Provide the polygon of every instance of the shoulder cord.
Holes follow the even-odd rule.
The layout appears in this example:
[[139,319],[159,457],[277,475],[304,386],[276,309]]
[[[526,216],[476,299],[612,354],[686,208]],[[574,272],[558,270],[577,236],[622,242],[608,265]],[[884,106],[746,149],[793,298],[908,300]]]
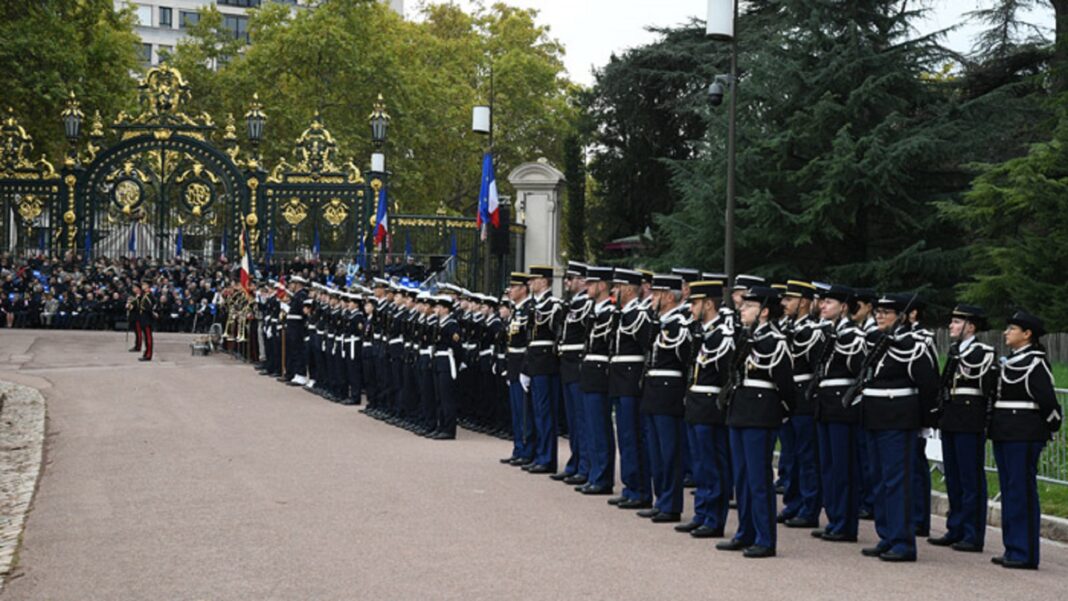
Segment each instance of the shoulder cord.
[[[765,354],[759,353],[755,348],[751,350],[750,356],[747,361],[747,369],[752,369],[771,370],[778,365],[789,352],[785,340],[779,339],[773,352]],[[762,359],[768,359],[766,363],[761,362]]]

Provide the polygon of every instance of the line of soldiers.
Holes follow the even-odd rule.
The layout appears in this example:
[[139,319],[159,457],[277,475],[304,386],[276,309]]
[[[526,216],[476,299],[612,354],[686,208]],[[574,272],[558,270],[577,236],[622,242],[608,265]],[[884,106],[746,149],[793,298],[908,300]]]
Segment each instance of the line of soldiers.
[[[444,284],[433,294],[382,280],[346,291],[318,287],[310,294],[299,276],[265,301],[266,372],[349,405],[368,398],[366,413],[433,439],[455,439],[457,420],[476,431],[511,435],[512,452],[500,462],[565,482],[584,495],[612,495],[608,503],[697,538],[723,538],[731,499],[737,503],[738,530],[716,547],[754,558],[775,556],[777,527],[811,528],[812,536],[826,542],[856,542],[861,516],[870,511],[879,542],[861,553],[891,562],[916,560],[916,536],[929,536],[930,486],[924,434],[940,429],[950,506],[946,535],[927,541],[965,553],[983,550],[987,500],[982,456],[988,437],[994,444],[1002,493],[1004,554],[991,559],[1007,568],[1037,569],[1039,509],[1036,482],[1038,456],[1063,420],[1042,344],[1042,320],[1021,310],[1010,317],[1004,338],[1012,353],[998,362],[993,348],[975,340],[987,321],[982,308],[960,304],[953,312],[947,364],[940,374],[933,334],[919,325],[925,308],[916,294],[889,294],[798,280],[772,286],[757,276],[738,275],[729,289],[725,275],[682,269],[659,275],[643,270],[570,264],[564,277],[567,301],[553,297],[554,267],[540,264],[511,275],[506,297],[499,299]],[[693,518],[682,524],[684,481],[695,484]],[[563,426],[569,433],[569,458],[561,468],[557,440]],[[772,456],[778,443],[782,509],[778,512]],[[617,460],[621,488],[616,495]]]

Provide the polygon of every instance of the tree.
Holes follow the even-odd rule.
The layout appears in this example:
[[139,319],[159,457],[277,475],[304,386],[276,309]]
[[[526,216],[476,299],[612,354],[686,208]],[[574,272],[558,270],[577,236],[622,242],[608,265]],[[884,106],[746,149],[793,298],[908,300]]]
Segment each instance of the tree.
[[113,0],[58,0],[47,2],[5,2],[0,10],[0,87],[3,105],[12,108],[22,124],[34,139],[37,152],[55,159],[62,156],[66,144],[60,117],[70,91],[76,92],[84,111],[91,116],[93,110],[99,110],[105,117],[130,108],[135,100],[135,82],[129,75],[140,68],[138,57],[139,39],[133,31],[133,15],[130,9],[115,11]]
[[567,234],[567,241],[568,256],[576,260],[584,260],[586,255],[585,213],[586,177],[584,150],[577,135],[572,135],[564,140],[564,174],[567,181],[567,196],[565,208],[565,219]]
[[1025,307],[1044,318],[1050,330],[1068,329],[1068,280],[1063,276],[1068,270],[1068,176],[1068,120],[1063,115],[1050,142],[1034,144],[1027,155],[996,165],[985,166],[962,203],[942,205],[947,217],[964,225],[971,242],[968,269],[974,278],[959,287],[964,298],[985,307],[991,315],[1005,316],[1017,307]]

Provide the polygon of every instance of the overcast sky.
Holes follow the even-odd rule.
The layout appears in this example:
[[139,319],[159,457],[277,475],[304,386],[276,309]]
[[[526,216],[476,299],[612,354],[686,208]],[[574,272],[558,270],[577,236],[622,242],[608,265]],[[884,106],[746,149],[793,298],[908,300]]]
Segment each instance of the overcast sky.
[[[540,10],[539,22],[550,25],[551,35],[563,43],[566,49],[565,65],[573,81],[589,85],[593,81],[591,69],[606,64],[610,55],[654,40],[656,36],[643,28],[651,25],[672,26],[687,22],[692,15],[705,19],[707,0],[534,0],[504,0],[507,4]],[[964,14],[988,4],[993,0],[928,0],[930,11],[928,19],[921,26],[920,33],[927,33],[952,26],[964,20]],[[970,49],[977,27],[973,24],[968,24],[947,35],[946,44],[954,50],[965,52]],[[1027,20],[1053,28],[1052,8],[1045,8],[1030,14]],[[416,1],[408,0],[406,10],[410,19],[418,9]],[[472,6],[469,0],[458,0],[460,6]]]

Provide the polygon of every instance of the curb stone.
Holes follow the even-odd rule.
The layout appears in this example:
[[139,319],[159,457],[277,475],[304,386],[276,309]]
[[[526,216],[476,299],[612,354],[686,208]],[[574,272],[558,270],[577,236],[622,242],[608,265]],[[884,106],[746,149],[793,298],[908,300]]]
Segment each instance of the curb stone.
[[[1068,543],[1068,519],[1042,514],[1040,522],[1040,537],[1054,541]],[[949,504],[947,495],[938,491],[932,491],[931,502],[931,513],[945,518],[948,514]],[[1001,527],[1001,502],[988,501],[987,525],[997,527]]]
[[0,416],[0,593],[14,567],[27,513],[30,507],[39,478],[42,463],[46,410],[45,400],[39,391],[33,388],[0,381],[0,396],[3,400]]

